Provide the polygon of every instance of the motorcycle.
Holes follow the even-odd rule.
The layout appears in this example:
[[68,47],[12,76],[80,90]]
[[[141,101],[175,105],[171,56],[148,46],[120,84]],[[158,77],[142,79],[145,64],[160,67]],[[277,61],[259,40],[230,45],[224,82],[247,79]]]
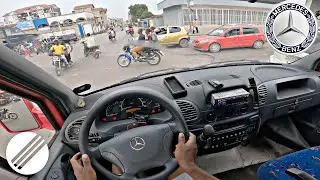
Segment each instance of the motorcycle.
[[13,113],[9,112],[9,110],[5,108],[1,110],[0,113],[0,120],[4,120],[8,119],[13,120],[18,119],[18,115],[15,113]]
[[132,38],[134,35],[134,31],[133,30],[129,30],[129,34],[131,35]]
[[83,43],[84,45],[84,53],[85,57],[88,57],[90,55],[94,57],[96,59],[98,59],[99,58],[101,53],[100,48],[100,46],[99,45],[88,48],[86,47],[85,43]]
[[115,36],[111,36],[113,37],[109,38],[110,41],[114,43],[116,42],[116,40]]
[[52,58],[52,63],[55,67],[55,71],[57,75],[57,76],[61,76],[62,72],[63,67],[64,68],[68,68],[68,64],[67,66],[63,58],[66,58],[61,56],[65,56],[63,55],[53,55]]
[[140,55],[138,59],[136,61],[134,58],[131,52],[131,48],[128,46],[124,46],[123,49],[124,53],[119,55],[117,61],[118,64],[122,67],[128,67],[131,63],[132,61],[145,62],[146,62],[151,65],[155,65],[159,64],[161,60],[161,56],[165,56],[163,52],[162,52],[158,49],[151,48],[149,47],[145,47],[143,52],[138,52],[139,56]]

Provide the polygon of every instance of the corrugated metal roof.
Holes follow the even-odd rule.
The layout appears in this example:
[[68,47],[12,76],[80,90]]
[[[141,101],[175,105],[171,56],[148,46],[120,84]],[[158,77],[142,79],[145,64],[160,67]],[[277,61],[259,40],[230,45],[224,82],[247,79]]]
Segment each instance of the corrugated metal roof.
[[[244,0],[240,1],[242,0],[193,0],[195,6],[198,5],[216,5],[233,6],[246,7],[265,8],[270,8],[270,9],[274,7],[275,6],[271,4],[259,3],[253,3],[245,2]],[[186,5],[188,1],[184,0],[163,0],[163,1],[157,4],[158,9],[161,10],[172,6],[181,5]],[[275,1],[281,1],[279,0],[272,0]]]

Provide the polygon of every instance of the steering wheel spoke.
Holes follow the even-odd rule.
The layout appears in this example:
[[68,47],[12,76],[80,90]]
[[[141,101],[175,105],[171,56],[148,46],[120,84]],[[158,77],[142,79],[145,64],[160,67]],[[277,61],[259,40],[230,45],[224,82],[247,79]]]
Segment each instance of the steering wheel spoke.
[[88,153],[90,157],[93,157],[97,159],[101,159],[102,155],[101,157],[101,151],[100,153],[99,147],[91,147],[88,149]]
[[[136,173],[147,170],[152,168],[164,166],[164,170],[152,176],[147,178],[149,180],[164,179],[178,167],[177,161],[172,156],[172,145],[174,133],[181,132],[188,134],[187,126],[181,113],[178,107],[174,101],[163,95],[159,92],[145,87],[131,87],[117,90],[100,98],[92,107],[81,127],[79,141],[79,146],[81,153],[87,153],[91,157],[93,166],[105,176],[109,179],[123,180],[126,179],[136,179]],[[145,126],[135,128],[125,131],[94,148],[89,146],[88,137],[90,128],[96,118],[105,108],[109,104],[120,98],[133,98],[136,97],[141,97],[151,99],[157,102],[168,110],[173,117],[172,122]],[[102,166],[97,160],[101,158],[105,159],[122,169],[123,175],[117,176]]]

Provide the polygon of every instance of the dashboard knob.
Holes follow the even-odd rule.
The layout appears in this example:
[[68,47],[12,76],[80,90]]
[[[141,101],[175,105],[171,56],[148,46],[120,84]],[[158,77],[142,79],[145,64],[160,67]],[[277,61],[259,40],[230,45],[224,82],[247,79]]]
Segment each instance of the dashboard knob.
[[212,125],[205,125],[203,129],[203,133],[204,139],[208,139],[210,137],[214,135],[215,131]]

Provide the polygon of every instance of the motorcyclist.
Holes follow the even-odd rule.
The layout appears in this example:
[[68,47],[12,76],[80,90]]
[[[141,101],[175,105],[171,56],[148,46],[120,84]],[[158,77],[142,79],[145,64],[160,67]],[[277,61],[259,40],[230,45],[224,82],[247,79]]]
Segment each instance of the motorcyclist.
[[84,49],[86,53],[89,49],[97,46],[96,43],[95,39],[94,37],[89,34],[91,33],[87,33],[86,37],[87,36],[82,42],[83,42],[85,47]]
[[129,27],[130,26],[126,25],[125,30],[128,35],[129,33]]
[[63,43],[63,45],[64,45],[66,49],[65,52],[65,56],[69,64],[72,64],[73,62],[71,59],[71,53],[73,49],[72,48],[70,44],[68,43]]
[[143,29],[139,29],[138,32],[139,36],[138,38],[138,42],[135,47],[131,50],[131,52],[135,60],[137,60],[139,57],[138,51],[139,52],[144,50],[144,45],[143,47],[144,43],[142,43],[146,40],[145,35],[143,33]]
[[53,56],[58,56],[63,60],[65,64],[69,67],[70,65],[67,60],[65,56],[66,47],[63,45],[57,40],[56,41],[55,39],[54,44],[50,49],[50,54],[55,55]]
[[132,25],[130,25],[129,28],[129,34],[133,35],[134,33],[134,29]]
[[109,35],[109,40],[111,40],[116,37],[116,33],[114,29],[112,28],[110,28]]

